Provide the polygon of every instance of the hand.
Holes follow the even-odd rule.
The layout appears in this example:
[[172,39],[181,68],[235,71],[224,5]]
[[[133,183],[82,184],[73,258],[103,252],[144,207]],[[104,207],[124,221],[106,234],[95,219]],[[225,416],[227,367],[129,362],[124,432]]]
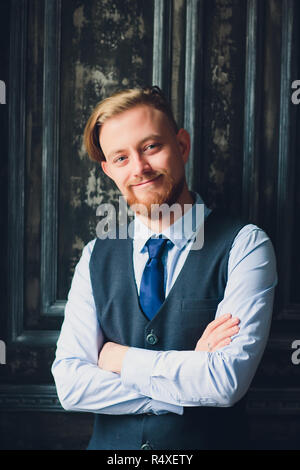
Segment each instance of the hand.
[[238,324],[241,321],[237,318],[232,318],[231,314],[226,314],[221,316],[209,323],[202,335],[198,341],[194,351],[207,351],[212,352],[217,350],[231,343],[231,336],[238,333],[239,329]]
[[112,342],[106,342],[103,346],[100,352],[98,360],[98,367],[102,368],[102,369],[120,374],[123,362],[124,357],[129,347],[125,346]]

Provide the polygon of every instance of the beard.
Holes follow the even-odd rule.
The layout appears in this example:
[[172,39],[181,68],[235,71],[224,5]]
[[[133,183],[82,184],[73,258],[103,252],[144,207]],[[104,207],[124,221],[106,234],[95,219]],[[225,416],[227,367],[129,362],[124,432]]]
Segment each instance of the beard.
[[185,176],[183,175],[181,179],[176,183],[173,177],[164,170],[160,170],[162,171],[145,175],[146,179],[152,179],[160,175],[163,179],[162,189],[158,190],[153,189],[145,190],[143,196],[139,197],[134,194],[130,183],[127,187],[127,192],[126,197],[128,205],[137,213],[149,217],[154,206],[156,210],[163,204],[170,206],[177,202],[183,190],[185,182]]

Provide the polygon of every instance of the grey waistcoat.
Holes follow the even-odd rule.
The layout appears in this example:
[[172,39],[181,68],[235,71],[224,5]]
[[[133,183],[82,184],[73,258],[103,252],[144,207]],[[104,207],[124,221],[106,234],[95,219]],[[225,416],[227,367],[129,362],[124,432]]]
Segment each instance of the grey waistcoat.
[[[247,221],[225,215],[219,210],[213,210],[205,221],[204,244],[203,249],[190,251],[183,267],[162,306],[154,318],[150,322],[140,309],[133,269],[133,246],[132,239],[96,240],[90,261],[90,273],[93,292],[99,322],[107,341],[111,341],[124,345],[154,350],[193,350],[208,323],[214,319],[218,304],[223,299],[227,278],[228,257],[234,238]],[[245,446],[246,432],[244,410],[244,399],[232,407],[185,407],[183,416],[172,413],[160,415],[149,414],[131,415],[114,415],[96,414],[93,434],[89,444],[88,449],[204,449],[240,448]]]

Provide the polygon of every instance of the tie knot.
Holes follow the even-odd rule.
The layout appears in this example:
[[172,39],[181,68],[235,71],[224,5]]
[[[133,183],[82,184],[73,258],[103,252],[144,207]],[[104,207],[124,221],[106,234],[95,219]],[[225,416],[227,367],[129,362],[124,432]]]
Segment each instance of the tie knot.
[[167,238],[150,238],[146,243],[147,249],[148,247],[149,258],[151,259],[156,258],[160,258],[162,254],[164,248],[168,240]]

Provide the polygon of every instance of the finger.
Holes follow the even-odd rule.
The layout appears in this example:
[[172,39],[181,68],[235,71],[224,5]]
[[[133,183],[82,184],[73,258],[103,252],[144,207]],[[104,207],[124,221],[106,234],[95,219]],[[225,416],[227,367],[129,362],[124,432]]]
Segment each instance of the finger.
[[222,315],[208,324],[203,334],[203,337],[205,337],[212,333],[215,329],[219,327],[230,319],[231,319],[231,314],[229,313]]
[[239,324],[240,320],[236,317],[234,318],[230,318],[216,326],[216,327],[212,329],[208,329],[208,331],[204,333],[206,333],[206,339],[209,335],[214,334],[212,335],[221,334],[225,331],[230,329],[235,326]]
[[220,342],[227,340],[231,340],[232,336],[236,335],[239,331],[241,329],[237,326],[234,326],[230,328],[217,334],[217,335],[213,333],[207,340],[210,344],[210,347],[213,348],[217,346]]
[[229,345],[231,343],[231,339],[229,338],[227,338],[221,341],[212,348],[210,352],[213,352],[218,350],[224,347]]
[[203,334],[203,339],[207,339],[211,334],[214,334],[219,333],[230,328],[235,325],[237,325],[240,321],[237,317],[231,318],[231,314],[225,314],[208,324]]
[[232,327],[239,324],[240,323],[240,319],[237,317],[233,317],[231,318],[230,318],[224,322],[223,322],[214,329],[215,333],[218,329],[219,333],[221,331],[223,331]]
[[232,327],[225,330],[218,334],[217,339],[217,341],[221,341],[227,338],[230,338],[239,332],[240,330],[239,326],[236,325]]
[[228,331],[235,327],[239,326],[240,320],[237,318],[233,318],[229,320],[221,325],[213,331],[213,334],[223,334],[223,333]]

